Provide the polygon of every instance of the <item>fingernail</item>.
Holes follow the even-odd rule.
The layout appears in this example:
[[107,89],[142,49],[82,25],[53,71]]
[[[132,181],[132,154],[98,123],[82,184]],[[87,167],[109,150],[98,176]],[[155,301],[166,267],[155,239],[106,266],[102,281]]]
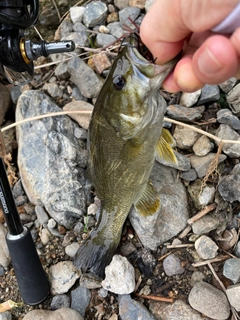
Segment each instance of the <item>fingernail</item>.
[[211,51],[207,48],[206,48],[201,54],[198,59],[198,65],[199,69],[203,74],[207,74],[208,75],[219,71],[222,67],[218,60],[215,57]]

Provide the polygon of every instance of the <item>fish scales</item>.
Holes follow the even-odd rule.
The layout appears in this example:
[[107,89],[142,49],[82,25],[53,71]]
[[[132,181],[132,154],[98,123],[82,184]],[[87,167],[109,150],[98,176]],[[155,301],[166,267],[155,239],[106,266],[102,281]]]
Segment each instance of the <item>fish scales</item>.
[[[147,215],[156,213],[160,206],[160,201],[149,181],[149,177],[155,160],[156,147],[161,141],[162,126],[166,103],[158,91],[162,82],[173,68],[175,60],[163,66],[157,66],[143,58],[137,50],[136,38],[130,36],[125,42],[121,51],[115,60],[104,85],[97,99],[89,126],[89,150],[90,156],[88,170],[97,195],[101,201],[101,211],[98,224],[77,252],[74,258],[74,264],[85,271],[89,271],[99,278],[103,278],[105,269],[110,262],[119,243],[123,225],[133,204],[141,214]],[[168,152],[172,153],[173,162],[177,161],[170,146]],[[164,152],[160,156],[164,157]]]

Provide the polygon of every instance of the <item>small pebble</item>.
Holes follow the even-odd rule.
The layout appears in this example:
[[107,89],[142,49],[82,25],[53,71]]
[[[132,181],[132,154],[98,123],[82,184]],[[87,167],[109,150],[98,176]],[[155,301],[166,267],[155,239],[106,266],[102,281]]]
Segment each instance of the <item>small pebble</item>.
[[217,257],[218,247],[213,240],[212,240],[208,237],[204,235],[197,239],[195,243],[195,248],[197,252],[202,259],[211,259]]
[[51,302],[51,308],[52,310],[56,310],[62,308],[69,308],[70,306],[70,297],[68,295],[64,294],[60,295],[58,295],[54,296]]
[[223,273],[224,276],[229,279],[235,284],[240,281],[240,258],[230,258],[224,262]]
[[181,261],[178,256],[174,255],[175,254],[170,254],[170,255],[166,257],[163,261],[163,268],[165,273],[169,276],[180,274],[181,274],[186,270],[182,267],[181,262]]

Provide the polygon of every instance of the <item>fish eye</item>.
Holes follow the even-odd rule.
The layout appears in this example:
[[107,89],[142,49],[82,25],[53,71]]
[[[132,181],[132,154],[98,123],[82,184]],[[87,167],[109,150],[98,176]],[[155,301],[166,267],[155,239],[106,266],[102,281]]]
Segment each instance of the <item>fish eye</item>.
[[122,75],[118,75],[114,77],[113,80],[113,85],[114,89],[118,91],[122,89],[123,88],[125,84],[125,80],[123,76]]

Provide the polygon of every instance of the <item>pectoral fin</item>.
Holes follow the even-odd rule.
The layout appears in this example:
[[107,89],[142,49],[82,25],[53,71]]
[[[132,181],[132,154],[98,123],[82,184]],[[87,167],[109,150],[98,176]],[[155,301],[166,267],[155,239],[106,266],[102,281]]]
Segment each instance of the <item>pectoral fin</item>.
[[156,151],[156,157],[161,163],[161,160],[165,163],[177,164],[177,159],[173,151],[172,146],[175,144],[173,138],[169,132],[169,131],[163,128],[162,131],[161,135],[157,144]]
[[148,216],[152,215],[157,212],[160,207],[160,201],[159,197],[150,182],[148,182],[145,189],[136,203],[134,204],[136,208],[140,215],[145,216],[145,217]]

